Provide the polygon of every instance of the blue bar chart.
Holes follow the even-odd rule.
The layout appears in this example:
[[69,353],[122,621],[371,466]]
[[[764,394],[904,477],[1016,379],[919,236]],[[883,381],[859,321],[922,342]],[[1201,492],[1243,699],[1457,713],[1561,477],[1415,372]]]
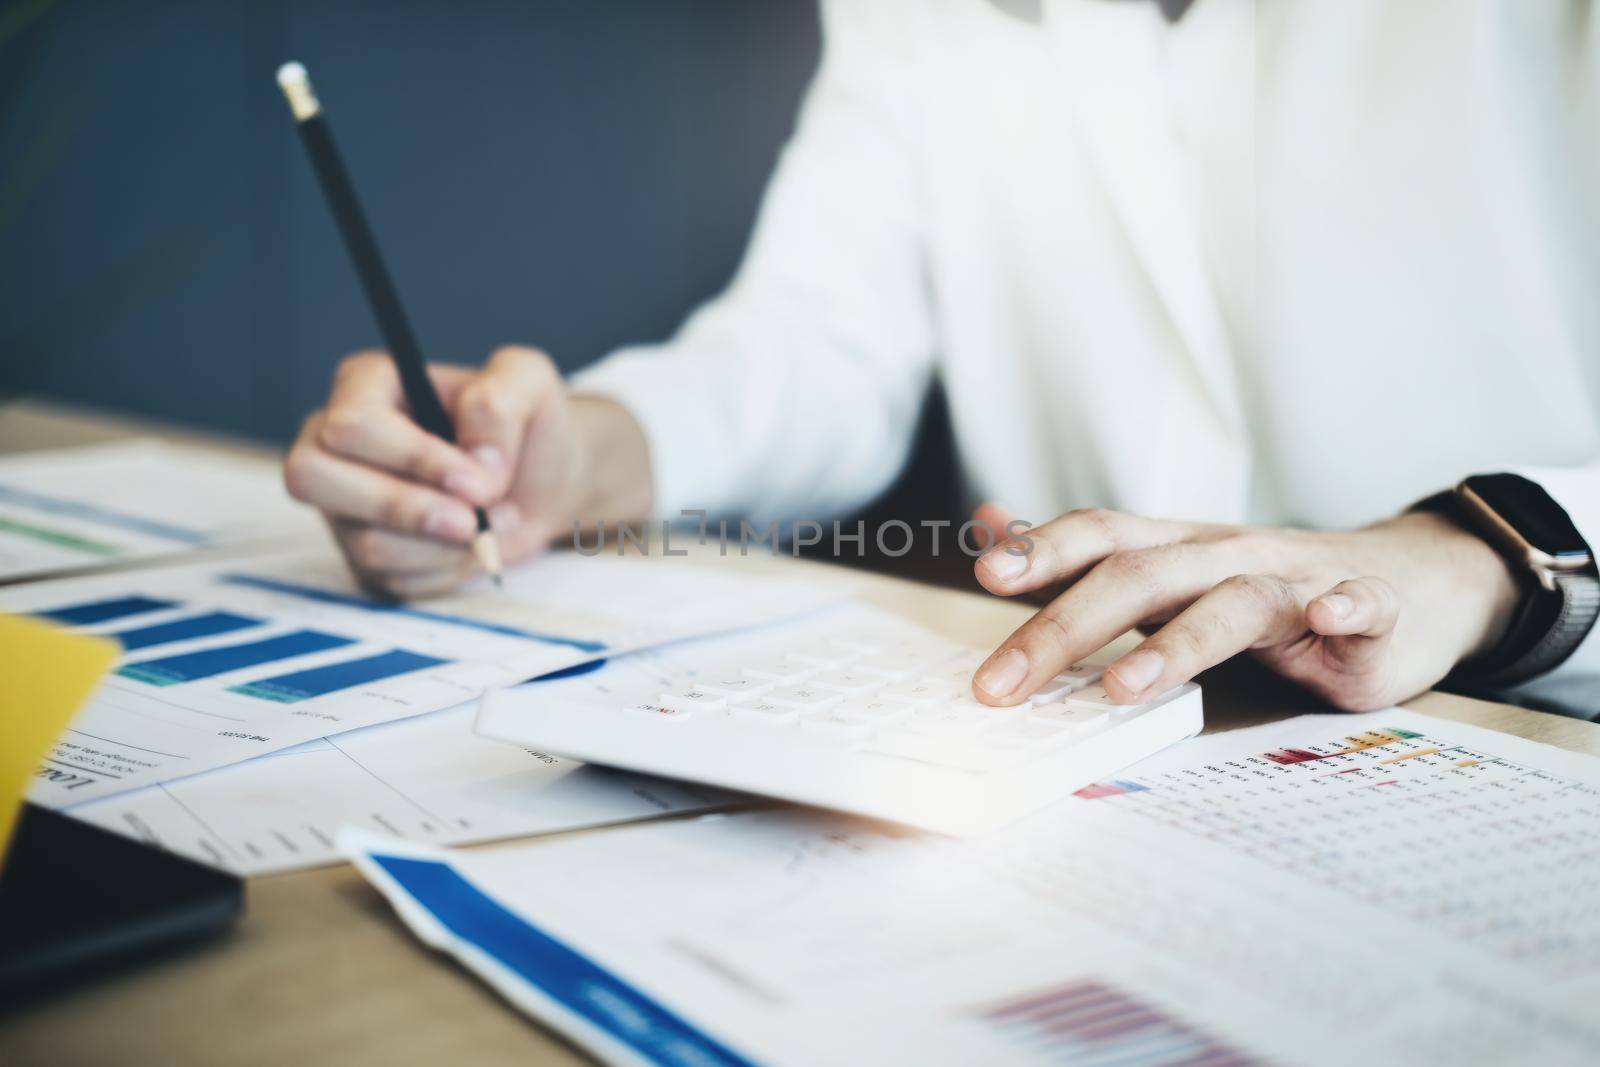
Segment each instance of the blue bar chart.
[[[204,647],[125,663],[116,672],[119,677],[148,686],[167,687],[191,683],[255,667],[269,667],[283,662],[359,644],[366,638],[304,628],[255,640]],[[450,659],[403,649],[391,649],[342,661],[278,673],[228,686],[226,692],[281,704],[294,703],[450,663]],[[216,609],[143,625],[131,624],[103,635],[119,642],[126,653],[241,632],[272,624],[270,619]],[[60,606],[36,612],[37,616],[67,625],[90,626],[184,606],[180,601],[141,596],[130,596]],[[316,601],[392,614],[385,606],[344,595],[315,590],[306,591],[289,583],[246,580],[229,576],[237,584],[257,584],[275,593],[305,596]]]
[[282,703],[293,703],[364,684],[413,672],[442,664],[448,661],[403,650],[394,650],[368,657],[290,673],[230,687],[231,692]]
[[110,632],[102,635],[120,643],[126,653],[166,644],[206,637],[218,636],[261,625],[262,619],[219,611],[191,616],[163,623]]
[[169,686],[208,678],[233,671],[342,647],[356,643],[354,639],[312,630],[300,630],[263,640],[211,648],[177,655],[125,664],[117,672],[120,676],[156,686]]
[[179,606],[177,601],[134,595],[69,605],[34,613],[39,617],[67,626],[89,626],[130,616]]

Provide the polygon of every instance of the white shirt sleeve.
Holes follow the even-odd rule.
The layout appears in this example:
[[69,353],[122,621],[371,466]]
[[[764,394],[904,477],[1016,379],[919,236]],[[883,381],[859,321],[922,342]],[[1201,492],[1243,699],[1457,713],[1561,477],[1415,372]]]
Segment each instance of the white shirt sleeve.
[[573,392],[608,396],[625,405],[640,423],[650,448],[657,516],[677,520],[682,509],[705,509],[710,516],[744,516],[760,522],[832,518],[865,503],[889,485],[904,463],[932,367],[932,324],[922,245],[920,190],[908,147],[904,39],[882,5],[855,0],[830,0],[823,4],[824,55],[793,135],[766,193],[751,244],[729,290],[693,314],[668,344],[620,350],[573,377]]

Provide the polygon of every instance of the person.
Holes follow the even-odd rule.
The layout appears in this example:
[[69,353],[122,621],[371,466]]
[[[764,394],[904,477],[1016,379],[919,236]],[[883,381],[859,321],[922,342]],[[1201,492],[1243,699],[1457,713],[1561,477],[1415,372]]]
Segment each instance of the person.
[[621,350],[566,381],[539,351],[502,347],[480,369],[440,366],[433,372],[459,426],[459,448],[425,435],[405,417],[391,362],[374,352],[349,357],[286,460],[290,491],[325,510],[353,567],[370,585],[402,597],[443,591],[470,574],[471,505],[487,506],[510,559],[526,559],[581,525],[703,511],[759,521],[838,517],[882,492],[906,461],[921,396],[935,373],[947,386],[964,487],[986,521],[1047,520],[976,562],[978,581],[1001,596],[1065,588],[1001,645],[974,677],[977,697],[1012,705],[1077,659],[1138,624],[1146,637],[1105,674],[1113,699],[1135,702],[1244,651],[1343,709],[1380,708],[1452,677],[1492,681],[1584,713],[1600,708],[1592,562],[1554,581],[1452,505],[1411,507],[1472,473],[1517,474],[1522,534],[1563,526],[1580,543],[1544,554],[1578,561],[1600,526],[1600,141],[1600,21],[1562,0],[1299,0],[1154,3],[1145,0],[823,0],[824,55],[734,281],[666,343]]

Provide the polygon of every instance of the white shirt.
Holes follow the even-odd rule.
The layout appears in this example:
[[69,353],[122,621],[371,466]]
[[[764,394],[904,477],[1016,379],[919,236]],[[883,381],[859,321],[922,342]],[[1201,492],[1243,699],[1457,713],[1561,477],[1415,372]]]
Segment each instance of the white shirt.
[[[1085,505],[1215,521],[1350,527],[1378,520],[1474,471],[1520,469],[1561,499],[1592,544],[1600,545],[1600,157],[1600,19],[1576,35],[1562,0],[1202,0],[1174,27],[1150,3],[1046,0],[1040,27],[1010,18],[982,0],[825,0],[823,63],[768,191],[749,251],[733,284],[663,345],[623,350],[577,376],[575,389],[616,397],[638,417],[650,444],[660,514],[695,508],[757,520],[830,519],[861,505],[889,484],[905,462],[919,400],[933,372],[944,378],[968,496],[999,501],[1033,522]],[[1600,641],[1593,635],[1564,671],[1600,671]]]

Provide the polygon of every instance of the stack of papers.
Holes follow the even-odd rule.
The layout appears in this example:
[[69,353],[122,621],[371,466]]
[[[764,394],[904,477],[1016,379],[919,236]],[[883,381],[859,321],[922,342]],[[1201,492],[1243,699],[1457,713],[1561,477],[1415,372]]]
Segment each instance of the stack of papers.
[[319,528],[314,514],[288,498],[277,472],[270,464],[175,447],[154,441],[136,441],[0,457],[0,582],[60,572],[183,554],[199,549],[309,537]]
[[420,938],[459,960],[519,1006],[611,1063],[726,1064],[827,1062],[1153,1064],[1591,1064],[1600,1060],[1600,912],[1592,906],[1600,872],[1600,760],[1397,709],[1360,716],[1309,716],[1178,745],[1065,803],[987,838],[961,841],[791,811],[718,816],[470,853],[442,853],[351,833],[344,846]]
[[[599,668],[605,661],[670,643],[802,615],[837,598],[813,586],[672,560],[652,561],[557,553],[510,573],[504,592],[481,582],[460,594],[407,606],[362,596],[331,549],[282,551],[319,526],[313,513],[287,500],[274,467],[147,441],[0,458],[0,583],[0,609],[114,640],[122,652],[110,675],[47,754],[28,795],[37,803],[229,870],[256,875],[339,861],[334,835],[346,824],[429,842],[452,844],[726,806],[732,794],[607,770],[481,738],[470,730],[477,698],[486,690],[548,674]],[[17,578],[114,564],[116,572],[22,583]],[[234,548],[225,562],[166,562],[220,545]]]

